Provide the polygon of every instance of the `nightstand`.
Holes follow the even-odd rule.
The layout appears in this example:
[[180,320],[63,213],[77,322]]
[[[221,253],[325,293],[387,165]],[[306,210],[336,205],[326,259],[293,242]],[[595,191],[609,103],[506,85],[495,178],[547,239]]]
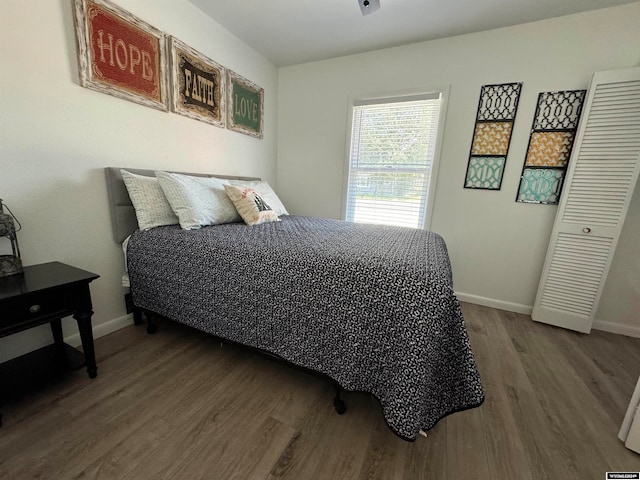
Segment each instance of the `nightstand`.
[[[100,276],[59,262],[52,262],[43,264],[25,267],[22,274],[0,278],[0,338],[46,323],[50,323],[54,343],[0,365],[0,405],[5,402],[32,388],[35,383],[45,382],[63,373],[80,368],[85,364],[90,378],[95,378],[97,374],[91,320],[93,314],[89,283]],[[83,353],[64,343],[61,324],[61,319],[71,315],[76,319],[81,339]]]

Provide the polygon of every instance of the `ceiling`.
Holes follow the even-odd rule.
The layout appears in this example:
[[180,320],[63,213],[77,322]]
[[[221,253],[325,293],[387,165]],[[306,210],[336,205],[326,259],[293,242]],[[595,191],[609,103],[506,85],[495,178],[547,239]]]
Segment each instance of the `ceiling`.
[[357,0],[188,0],[193,4],[277,66],[286,66],[423,41],[503,27],[634,2],[638,0],[380,0],[380,10],[367,16],[362,16]]

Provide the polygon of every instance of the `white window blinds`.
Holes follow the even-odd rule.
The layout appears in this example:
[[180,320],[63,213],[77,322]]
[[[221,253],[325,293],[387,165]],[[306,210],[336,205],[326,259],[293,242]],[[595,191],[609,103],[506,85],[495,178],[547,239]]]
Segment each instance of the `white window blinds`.
[[372,101],[355,102],[353,112],[346,206],[346,219],[353,222],[387,224],[423,228],[436,143],[440,108],[440,94],[381,99]]

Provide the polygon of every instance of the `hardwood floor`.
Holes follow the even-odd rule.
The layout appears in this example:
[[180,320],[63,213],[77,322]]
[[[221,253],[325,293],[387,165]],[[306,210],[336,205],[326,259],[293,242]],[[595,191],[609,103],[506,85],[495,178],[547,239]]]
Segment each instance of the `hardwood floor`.
[[625,448],[616,436],[640,372],[640,340],[596,331],[584,335],[536,323],[526,316],[463,303],[463,309],[487,396],[483,406],[442,419],[427,437],[410,444],[398,438],[387,428],[377,402],[365,394],[346,393],[347,413],[339,417],[332,408],[333,387],[324,380],[232,346],[219,344],[212,337],[175,324],[161,322],[158,334],[146,335],[144,328],[131,326],[96,341],[98,377],[91,381],[83,371],[4,408],[4,426],[0,428],[0,479],[272,479],[509,479],[540,480],[603,479],[606,471],[640,471],[640,456]]

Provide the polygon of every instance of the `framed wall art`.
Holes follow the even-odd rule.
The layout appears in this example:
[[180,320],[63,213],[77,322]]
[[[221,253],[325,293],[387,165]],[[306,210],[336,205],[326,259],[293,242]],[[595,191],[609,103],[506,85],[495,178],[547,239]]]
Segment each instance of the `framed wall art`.
[[512,133],[513,124],[517,110],[522,83],[507,83],[509,84],[487,85],[482,86],[481,90],[468,165],[465,177],[464,188],[492,190],[500,190]]
[[226,81],[225,68],[182,42],[174,37],[170,37],[169,44],[171,63],[171,75],[172,93],[171,110],[176,113],[224,128],[226,119],[225,102],[225,85]]
[[264,90],[258,86],[232,71],[227,70],[227,78],[228,106],[227,113],[227,128],[239,132],[261,139],[263,138],[264,94]]
[[522,172],[516,201],[524,203],[558,204],[566,171],[573,146],[585,96],[587,90],[570,90],[572,91],[543,92],[539,94],[527,151]]
[[165,37],[162,32],[114,4],[106,0],[74,0],[74,8],[78,50],[80,83],[84,87],[164,111],[168,110],[168,92],[166,74],[167,67]]

